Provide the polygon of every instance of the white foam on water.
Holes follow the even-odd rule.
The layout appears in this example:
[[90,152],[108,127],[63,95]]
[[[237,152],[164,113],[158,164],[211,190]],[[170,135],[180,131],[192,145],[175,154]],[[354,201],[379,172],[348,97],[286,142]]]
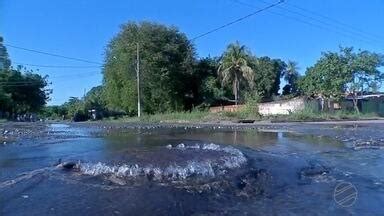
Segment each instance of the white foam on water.
[[227,146],[225,147],[212,143],[208,144],[200,144],[202,145],[197,144],[188,146],[186,146],[182,143],[177,145],[175,148],[178,149],[198,149],[223,152],[227,153],[228,155],[222,157],[221,160],[223,162],[224,168],[234,168],[239,167],[247,161],[247,160],[243,153],[239,150],[235,148]]
[[156,180],[182,180],[187,178],[193,175],[208,176],[215,176],[215,172],[212,166],[211,162],[207,161],[202,162],[188,161],[186,166],[171,165],[164,168],[148,166],[141,167],[137,164],[133,165],[129,165],[125,164],[121,165],[115,165],[111,166],[104,163],[99,162],[95,164],[91,163],[80,163],[80,170],[83,174],[96,176],[101,175],[114,175],[121,178],[147,176],[152,176]]
[[[121,178],[150,177],[155,180],[183,180],[189,177],[194,176],[213,177],[221,173],[225,173],[226,170],[241,167],[247,160],[241,151],[232,147],[223,147],[212,143],[208,144],[204,144],[186,145],[181,143],[174,147],[168,145],[165,147],[171,151],[177,150],[182,151],[187,151],[188,149],[196,151],[218,151],[226,153],[216,159],[204,159],[197,161],[193,160],[187,161],[182,166],[175,163],[164,167],[155,166],[151,165],[141,166],[138,164],[109,165],[101,162],[95,163],[79,163],[79,169],[83,174],[96,176],[101,175],[114,175]],[[190,154],[194,154],[191,150]]]

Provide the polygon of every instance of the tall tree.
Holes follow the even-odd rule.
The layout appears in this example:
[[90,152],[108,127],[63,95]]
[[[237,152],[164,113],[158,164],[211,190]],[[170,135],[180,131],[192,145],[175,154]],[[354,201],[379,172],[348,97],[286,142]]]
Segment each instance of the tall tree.
[[316,96],[329,101],[332,100],[337,100],[349,94],[352,96],[356,112],[359,112],[357,104],[358,95],[363,93],[370,88],[377,87],[377,83],[381,81],[383,77],[383,73],[378,68],[383,65],[383,57],[378,54],[365,51],[353,52],[353,47],[347,48],[340,48],[340,52],[330,52],[324,53],[318,62],[312,67],[308,68],[305,75],[300,82],[300,87],[304,93],[310,96]]
[[75,116],[80,114],[81,115],[85,115],[84,101],[80,99],[77,97],[70,97],[70,99],[61,106],[66,110],[67,110],[68,117],[73,118],[75,118]]
[[222,56],[218,70],[222,85],[230,84],[232,85],[233,93],[235,97],[235,102],[237,106],[238,103],[238,99],[240,87],[240,84],[247,84],[251,86],[253,85],[254,75],[254,71],[249,65],[249,61],[251,54],[244,45],[240,45],[237,41],[236,43],[232,43],[228,45],[227,49]]
[[284,79],[287,83],[283,88],[283,95],[293,94],[297,93],[297,88],[298,90],[297,84],[299,77],[297,62],[292,61],[288,61],[286,65],[286,69],[284,70],[282,76],[283,74]]
[[266,56],[258,58],[253,57],[251,63],[251,67],[255,70],[254,82],[254,86],[252,90],[257,92],[262,98],[266,99],[270,99],[274,95],[278,95],[280,80],[281,75],[285,69],[286,65],[282,60],[278,59],[272,59]]
[[0,70],[6,69],[4,70],[6,70],[10,68],[11,64],[11,59],[10,61],[9,56],[6,48],[3,43],[3,41],[4,41],[2,36],[0,36]]
[[83,100],[84,100],[84,107],[85,111],[91,110],[94,109],[98,112],[102,112],[106,111],[106,103],[104,97],[104,91],[103,86],[95,86],[97,87],[93,87],[90,91],[88,91]]
[[371,92],[376,90],[383,80],[383,74],[378,68],[384,65],[384,61],[383,56],[379,54],[366,51],[361,51],[357,53],[354,53],[352,48],[343,48],[344,55],[348,62],[348,66],[350,73],[349,81],[345,87],[347,95],[351,95],[354,106],[356,112],[359,113],[358,104],[358,99],[359,95],[362,95],[367,92]]
[[104,81],[106,97],[108,105],[111,108],[124,111],[128,113],[133,113],[137,112],[136,101],[137,101],[136,70],[136,47],[139,46],[140,54],[140,68],[141,98],[143,111],[147,113],[164,112],[184,109],[188,101],[191,90],[190,79],[193,72],[193,64],[195,61],[195,54],[193,46],[184,34],[175,28],[149,22],[142,22],[140,23],[130,22],[121,26],[121,31],[111,41],[108,46],[106,52],[104,70]]
[[349,77],[350,73],[347,66],[348,64],[346,60],[341,56],[337,53],[333,52],[322,53],[322,57],[318,60],[314,66],[307,68],[305,75],[299,82],[300,88],[305,95],[312,97],[317,97],[321,99],[321,106],[323,111],[326,108],[325,103],[326,101],[330,102],[330,100],[337,100],[344,96],[345,90],[345,84],[349,81]]
[[18,69],[14,69],[2,70],[0,73],[0,81],[3,93],[6,95],[2,98],[0,106],[3,110],[12,114],[20,114],[30,112],[36,112],[43,108],[49,98],[49,94],[51,93],[51,90],[46,88],[48,84],[47,80],[47,76],[44,77],[38,74],[34,73],[30,69],[29,71],[21,67],[16,68]]
[[[6,70],[9,70],[11,63],[7,50],[3,43],[3,37],[0,36],[0,73],[4,75],[1,76],[4,76]],[[11,101],[10,94],[6,93],[6,92],[0,84],[0,105],[2,106],[0,109],[0,111],[5,111],[9,109],[10,109],[11,103]],[[2,117],[1,114],[0,112],[0,117]]]
[[220,83],[217,78],[218,77],[217,70],[219,60],[216,58],[207,57],[207,58],[198,59],[194,67],[194,71],[191,78],[190,82],[192,92],[193,100],[193,105],[198,105],[204,103],[207,105],[213,104],[218,99],[216,94],[216,90],[220,89]]

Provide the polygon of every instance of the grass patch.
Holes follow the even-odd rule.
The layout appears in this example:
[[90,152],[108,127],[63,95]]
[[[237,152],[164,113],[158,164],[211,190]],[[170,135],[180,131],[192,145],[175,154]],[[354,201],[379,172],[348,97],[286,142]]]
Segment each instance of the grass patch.
[[187,123],[208,122],[214,120],[217,115],[213,114],[215,113],[210,113],[206,111],[194,111],[190,112],[176,112],[164,113],[149,115],[144,115],[139,118],[140,117],[124,117],[116,120],[112,120],[112,121],[125,122],[134,122],[155,123]]
[[175,112],[158,114],[150,115],[145,115],[139,119],[138,120],[146,122],[181,122],[179,123],[188,122],[195,122],[202,121],[209,116],[209,112],[196,111],[192,111],[194,112]]
[[218,114],[218,118],[219,116],[220,120],[230,120],[234,121],[247,119],[256,120],[261,120],[261,116],[257,113],[259,112],[255,112],[252,110],[247,109],[247,107],[242,108],[244,109],[234,112],[230,112],[226,111],[219,113]]
[[269,118],[273,121],[316,121],[339,120],[354,120],[375,119],[380,118],[380,116],[374,113],[359,113],[348,111],[339,110],[331,112],[325,112],[313,111],[315,110],[308,108],[303,109],[303,110],[292,113],[289,115],[283,115],[273,116]]
[[105,121],[120,122],[130,122],[153,123],[218,123],[224,121],[238,122],[240,120],[254,120],[258,121],[263,120],[268,120],[274,122],[284,122],[307,121],[322,121],[355,120],[362,120],[377,119],[381,117],[373,113],[367,114],[343,111],[340,110],[332,112],[321,112],[308,108],[289,114],[291,115],[261,116],[257,111],[257,106],[250,104],[235,112],[230,112],[226,111],[217,113],[211,113],[208,111],[201,111],[197,110],[190,112],[174,112],[148,115],[144,115],[140,118],[136,117],[123,117],[116,119],[108,119]]
[[207,111],[178,112],[163,113],[159,114],[148,115],[144,115],[140,117],[126,117],[115,119],[109,119],[106,121],[121,122],[132,122],[155,123],[208,123],[224,121],[237,121],[242,119],[246,119],[259,120],[261,116],[253,111],[253,109],[248,109],[246,106],[245,108],[236,112],[229,112],[211,113]]

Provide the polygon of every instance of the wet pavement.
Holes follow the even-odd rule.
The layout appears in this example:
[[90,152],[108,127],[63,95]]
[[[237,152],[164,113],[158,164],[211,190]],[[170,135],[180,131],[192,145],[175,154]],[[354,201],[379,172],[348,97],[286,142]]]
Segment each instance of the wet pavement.
[[384,215],[384,159],[382,147],[384,142],[383,123],[369,123],[317,124],[216,125],[178,125],[82,124],[19,124],[3,126],[3,138],[7,136],[7,143],[0,145],[0,215],[325,215]]

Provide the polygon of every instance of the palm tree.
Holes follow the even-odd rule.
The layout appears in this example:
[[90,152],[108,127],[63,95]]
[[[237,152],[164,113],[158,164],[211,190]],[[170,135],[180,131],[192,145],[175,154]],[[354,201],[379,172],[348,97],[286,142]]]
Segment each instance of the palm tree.
[[254,79],[254,72],[248,64],[248,59],[249,61],[250,54],[245,46],[239,44],[237,41],[236,43],[232,43],[228,45],[227,49],[223,55],[218,69],[219,76],[223,85],[230,83],[232,84],[233,93],[235,97],[235,104],[238,105],[238,98],[239,92],[240,82],[245,82],[252,86]]
[[297,89],[297,81],[299,77],[299,75],[298,70],[299,70],[297,62],[292,61],[288,61],[286,69],[283,73],[284,79],[284,80],[289,84],[285,85],[289,87],[289,93],[296,93]]

